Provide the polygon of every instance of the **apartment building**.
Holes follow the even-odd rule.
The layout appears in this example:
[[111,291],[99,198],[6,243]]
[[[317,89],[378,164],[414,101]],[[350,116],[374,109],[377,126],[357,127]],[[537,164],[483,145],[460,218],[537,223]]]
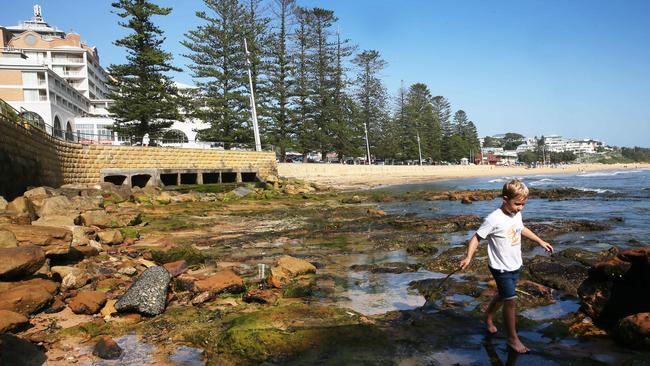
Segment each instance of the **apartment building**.
[[[545,151],[550,152],[561,152],[570,151],[577,155],[592,154],[597,153],[600,148],[605,147],[603,142],[591,139],[566,139],[559,135],[548,135],[544,137],[545,147]],[[516,151],[518,152],[531,151],[537,149],[537,140],[534,138],[526,138],[525,142],[517,147]]]
[[[40,5],[34,5],[34,14],[31,20],[19,22],[17,26],[0,26],[0,98],[8,103],[34,124],[40,126],[49,133],[58,137],[85,143],[118,144],[131,140],[132,136],[120,136],[109,129],[114,121],[108,110],[112,100],[108,99],[109,90],[107,85],[108,75],[101,65],[97,48],[89,46],[83,43],[79,34],[67,33],[47,23],[44,19]],[[163,138],[158,144],[182,147],[215,147],[213,143],[196,141],[197,131],[209,127],[209,123],[187,117],[188,121],[175,121]],[[181,93],[191,93],[196,87],[179,83],[175,84]]]
[[82,43],[80,35],[75,33],[66,33],[48,24],[43,18],[40,6],[35,5],[33,19],[21,22],[15,26],[0,26],[0,97],[38,125],[48,126],[48,132],[71,140],[77,131],[75,120],[80,117],[98,114],[100,118],[106,116],[108,87],[106,81],[108,76],[100,64],[97,49]]

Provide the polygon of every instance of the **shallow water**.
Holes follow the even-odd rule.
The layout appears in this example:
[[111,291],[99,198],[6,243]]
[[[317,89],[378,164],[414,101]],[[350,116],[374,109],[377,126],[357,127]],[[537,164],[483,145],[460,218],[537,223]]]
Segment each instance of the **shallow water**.
[[[530,198],[522,214],[525,221],[531,219],[554,218],[572,220],[593,220],[606,221],[612,226],[611,230],[604,232],[570,233],[559,236],[555,239],[568,247],[577,246],[586,249],[597,243],[596,251],[613,245],[623,248],[631,248],[649,245],[650,229],[648,218],[650,211],[650,169],[559,175],[535,176],[520,177],[524,182],[533,187],[546,189],[568,187],[597,192],[596,196],[554,201]],[[381,208],[391,214],[405,214],[414,213],[422,217],[437,217],[449,215],[476,214],[484,217],[499,206],[501,202],[499,198],[492,201],[483,201],[475,202],[470,205],[463,205],[456,201],[435,201],[395,202],[380,204]],[[432,190],[501,189],[504,182],[511,177],[494,178],[483,177],[477,178],[452,180],[439,182],[395,186],[381,189],[396,193],[409,191]],[[472,233],[466,233],[464,237],[456,237],[461,243]]]
[[[650,170],[577,174],[557,176],[536,176],[523,178],[531,187],[542,188],[572,187],[597,192],[597,196],[558,201],[530,198],[524,212],[525,219],[557,218],[571,220],[596,220],[608,222],[613,229],[603,232],[575,232],[556,236],[553,240],[558,250],[574,247],[600,252],[614,246],[630,248],[648,245],[650,234],[647,216],[650,211]],[[580,304],[576,299],[558,299],[554,304],[523,310],[519,315],[532,321],[537,326],[521,326],[520,333],[522,340],[534,350],[530,354],[516,355],[509,351],[503,336],[488,337],[482,332],[465,334],[466,344],[460,348],[450,345],[441,350],[436,347],[428,352],[421,352],[401,360],[396,364],[413,365],[589,365],[623,364],[632,358],[644,364],[650,364],[650,354],[630,352],[615,345],[611,339],[587,338],[576,338],[571,335],[547,337],[544,329],[579,310]],[[408,288],[410,281],[431,278],[443,278],[445,274],[421,270],[417,272],[397,274],[348,271],[348,289],[342,296],[347,299],[336,304],[365,314],[381,314],[389,311],[417,309],[425,303],[424,298]],[[391,214],[415,214],[420,217],[436,217],[471,213],[485,216],[500,205],[500,198],[492,201],[475,202],[471,205],[463,205],[456,201],[426,201],[381,203],[380,208]],[[500,178],[479,178],[391,187],[390,192],[401,192],[428,189],[499,189],[508,177]],[[400,251],[346,256],[347,265],[402,261],[411,264],[417,260]],[[436,301],[435,305],[455,308],[459,311],[470,313],[480,304],[474,297],[460,294],[452,294]],[[449,244],[445,247],[464,245],[472,232],[445,234]],[[527,255],[532,256],[543,253],[540,248]],[[434,307],[431,316],[441,315]],[[454,275],[458,281],[463,277]]]
[[[119,359],[113,360],[106,360],[96,359],[87,364],[90,366],[152,366],[156,365],[173,366],[202,366],[206,364],[202,359],[203,351],[199,349],[182,345],[176,346],[172,353],[168,356],[168,360],[161,360],[154,357],[156,350],[155,346],[144,341],[134,334],[130,334],[115,339],[118,345],[122,348],[123,352]],[[92,349],[87,349],[85,352],[92,353]]]

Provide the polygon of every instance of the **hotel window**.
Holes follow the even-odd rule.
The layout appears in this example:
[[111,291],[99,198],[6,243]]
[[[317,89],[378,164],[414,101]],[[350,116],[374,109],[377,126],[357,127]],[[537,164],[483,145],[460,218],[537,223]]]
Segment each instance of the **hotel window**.
[[85,140],[91,140],[95,133],[93,124],[76,124],[76,127],[77,133],[80,139]]
[[39,101],[39,94],[38,90],[26,89],[24,89],[24,100],[27,101]]
[[25,86],[32,87],[36,87],[38,84],[38,76],[36,72],[24,72],[22,73],[23,85]]
[[107,128],[113,126],[110,124],[97,124],[98,134],[102,140],[112,140],[113,138],[113,131],[112,131]]

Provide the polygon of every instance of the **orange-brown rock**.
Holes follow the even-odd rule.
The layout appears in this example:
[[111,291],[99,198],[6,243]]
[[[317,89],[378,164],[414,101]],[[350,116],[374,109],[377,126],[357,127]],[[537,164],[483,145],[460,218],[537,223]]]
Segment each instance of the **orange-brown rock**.
[[34,278],[32,279],[15,282],[0,282],[0,293],[21,287],[41,287],[54,296],[58,292],[59,288],[59,284],[56,282],[41,278]]
[[114,245],[121,244],[124,240],[123,236],[119,230],[106,230],[97,233],[98,240],[101,244]]
[[627,347],[650,350],[650,313],[646,312],[647,313],[640,313],[628,316],[619,321],[615,334],[616,339],[623,345]]
[[86,226],[95,226],[101,228],[109,228],[114,226],[112,222],[113,220],[111,216],[106,211],[102,210],[93,210],[91,211],[87,211],[81,214],[81,219],[82,223]]
[[27,325],[29,321],[27,317],[19,313],[14,312],[5,310],[0,310],[0,333],[14,332]]
[[265,304],[275,304],[278,299],[276,295],[273,291],[269,290],[261,289],[252,289],[245,294],[242,299],[246,302],[253,302]]
[[30,200],[26,198],[21,196],[16,198],[6,206],[6,211],[10,214],[16,216],[20,216],[27,217],[29,221],[36,219],[36,212],[34,207]]
[[98,313],[102,309],[105,304],[107,300],[106,294],[104,292],[96,291],[82,291],[77,294],[68,304],[71,310],[76,314],[86,314],[90,315]]
[[271,285],[277,288],[282,288],[296,276],[308,273],[312,273],[316,271],[316,267],[308,261],[290,256],[283,256],[277,260],[276,266],[271,269],[271,274],[268,280]]
[[382,210],[378,209],[375,209],[369,208],[367,211],[368,214],[372,216],[385,216],[386,214],[386,212]]
[[25,246],[10,248],[0,248],[0,279],[18,279],[23,278],[32,274],[39,270],[45,262],[45,252],[40,247],[32,245],[25,245]]
[[224,270],[204,279],[197,280],[194,284],[195,290],[198,292],[209,292],[213,294],[219,293],[227,290],[229,291],[236,292],[241,291],[244,283],[242,278],[230,270]]
[[0,229],[13,232],[20,245],[32,244],[42,246],[46,254],[64,254],[68,252],[72,241],[73,236],[71,231],[64,228],[33,225],[18,225],[7,224],[0,225]]
[[178,260],[180,261],[171,262],[163,264],[163,267],[173,276],[171,277],[176,277],[181,274],[187,271],[188,267],[187,262],[184,260]]
[[15,236],[12,232],[5,230],[0,230],[0,248],[11,248],[16,247],[18,246],[18,242]]
[[607,328],[615,328],[622,319],[637,314],[650,312],[650,248],[644,248],[623,251],[619,253],[615,257],[595,264],[590,268],[588,277],[580,286],[578,290],[583,311],[588,315],[593,318],[596,323]]
[[123,352],[121,348],[112,338],[108,336],[103,335],[98,337],[98,340],[93,349],[92,354],[103,359],[112,360],[119,358]]
[[19,286],[0,293],[0,310],[7,310],[25,315],[34,314],[51,303],[54,299],[53,295],[44,288],[38,285],[28,285],[24,286]]

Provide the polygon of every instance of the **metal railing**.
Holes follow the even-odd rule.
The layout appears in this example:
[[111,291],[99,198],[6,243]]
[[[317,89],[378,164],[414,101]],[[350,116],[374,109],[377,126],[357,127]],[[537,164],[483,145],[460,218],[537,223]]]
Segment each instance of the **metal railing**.
[[[88,145],[142,146],[142,136],[130,136],[126,137],[118,135],[116,132],[106,132],[98,134],[85,132],[79,130],[75,131],[59,126],[53,126],[43,122],[40,118],[38,119],[31,113],[20,112],[0,98],[0,120],[19,125],[27,129],[37,129],[50,136],[63,141]],[[187,141],[189,140],[159,137],[150,137],[148,145],[153,148],[160,147],[193,148],[244,151],[255,151],[255,146],[253,142],[247,143],[220,141]],[[276,151],[274,145],[262,145],[262,151]]]

